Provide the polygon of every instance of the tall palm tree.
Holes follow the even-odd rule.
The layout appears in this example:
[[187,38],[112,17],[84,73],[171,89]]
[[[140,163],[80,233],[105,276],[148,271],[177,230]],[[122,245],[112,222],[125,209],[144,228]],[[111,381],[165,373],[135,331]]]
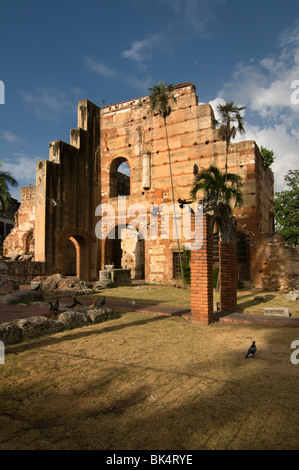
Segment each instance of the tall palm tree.
[[229,147],[231,140],[235,138],[237,133],[244,134],[245,132],[245,126],[244,128],[245,119],[240,112],[246,109],[246,106],[239,107],[235,105],[234,101],[229,101],[222,105],[218,103],[217,110],[220,116],[220,123],[218,120],[214,119],[213,123],[215,127],[219,127],[220,135],[226,143],[226,163],[225,167],[226,179],[227,182],[228,160],[228,155]]
[[241,176],[233,173],[222,173],[215,165],[209,165],[211,166],[195,175],[193,184],[190,192],[190,196],[194,201],[199,190],[203,190],[205,195],[210,201],[214,201],[215,205],[218,201],[222,201],[231,215],[232,211],[232,202],[235,201],[234,207],[240,207],[243,203],[243,198],[241,188],[243,185]]
[[[0,169],[0,213],[4,213],[5,212],[9,209],[9,205],[11,200],[11,198],[9,190],[9,186],[13,187],[17,187],[18,185],[17,181],[15,179],[11,174],[10,172],[6,171],[4,171]],[[2,166],[2,162],[0,160],[0,167]]]
[[181,254],[178,233],[175,204],[174,190],[171,160],[169,142],[167,128],[167,118],[171,112],[170,100],[176,102],[173,91],[175,90],[172,84],[168,85],[164,84],[161,80],[158,84],[153,87],[148,89],[151,92],[150,97],[150,108],[152,113],[157,113],[163,118],[165,130],[169,164],[171,184],[174,213],[175,226],[178,248],[180,267],[182,280],[183,284],[183,288],[186,288]]

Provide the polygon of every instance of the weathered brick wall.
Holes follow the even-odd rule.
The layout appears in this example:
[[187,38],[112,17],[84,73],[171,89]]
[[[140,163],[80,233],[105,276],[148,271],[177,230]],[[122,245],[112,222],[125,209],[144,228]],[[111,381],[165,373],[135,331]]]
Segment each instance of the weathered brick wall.
[[18,280],[22,284],[30,284],[31,280],[35,277],[40,276],[46,276],[46,267],[45,263],[34,262],[30,261],[10,261],[2,260],[8,268],[8,272],[10,276]]
[[204,213],[203,222],[203,241],[202,246],[191,251],[191,284],[190,288],[191,300],[191,323],[210,324],[213,320],[213,277],[212,273],[213,263],[213,248],[211,228],[211,217]]
[[[24,224],[28,222],[33,226],[35,209],[35,259],[46,263],[51,271],[64,274],[68,239],[73,236],[77,240],[79,257],[78,269],[81,279],[97,279],[99,270],[105,267],[105,242],[97,239],[95,235],[95,227],[99,219],[95,214],[96,207],[101,203],[110,203],[113,207],[118,221],[117,198],[112,195],[113,177],[120,163],[126,161],[130,168],[130,182],[125,178],[126,184],[130,183],[130,192],[127,198],[127,207],[138,203],[146,207],[148,219],[151,204],[172,204],[168,154],[163,119],[157,114],[153,115],[150,111],[149,96],[135,99],[100,108],[86,100],[78,103],[78,127],[70,131],[70,144],[59,141],[50,142],[49,160],[37,162],[36,193],[31,195],[32,218],[25,221],[28,211],[26,199],[22,200],[19,226],[7,243],[7,253],[22,245],[24,233],[21,228],[24,212]],[[214,114],[210,104],[198,104],[195,87],[188,82],[175,87],[176,102],[172,104],[172,112],[167,119],[167,125],[172,164],[175,198],[188,199],[193,179],[193,168],[195,163],[201,169],[215,163],[223,172],[225,168],[225,143],[212,125]],[[229,171],[241,175],[245,183],[243,188],[244,206],[235,210],[239,225],[246,225],[247,229],[257,233],[262,230],[269,230],[271,212],[273,208],[273,175],[270,169],[263,169],[259,151],[254,141],[230,144],[228,163]],[[168,240],[144,240],[144,263],[145,279],[150,282],[173,282],[173,252],[178,250],[175,238],[172,233]],[[123,246],[125,254],[122,264],[134,270],[136,266],[136,249],[132,246]],[[170,215],[169,223],[172,228],[174,216]]]
[[236,240],[234,245],[230,244],[226,244],[220,241],[219,244],[219,267],[220,289],[220,310],[223,312],[235,312],[237,307],[237,251]]
[[288,291],[292,289],[299,289],[299,280],[298,276],[299,270],[299,247],[285,246],[282,235],[276,234],[260,234],[252,238],[252,245],[250,249],[251,253],[251,279],[255,287],[270,290],[276,290],[278,289]]

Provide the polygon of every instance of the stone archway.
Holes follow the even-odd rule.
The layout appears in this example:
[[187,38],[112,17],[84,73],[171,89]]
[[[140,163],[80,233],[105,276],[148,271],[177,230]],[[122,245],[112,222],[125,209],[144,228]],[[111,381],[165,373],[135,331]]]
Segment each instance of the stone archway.
[[69,237],[66,241],[64,253],[65,253],[64,260],[64,274],[67,275],[76,276],[80,280],[88,280],[88,248],[87,244],[85,240],[82,236],[74,235]]
[[191,253],[191,323],[210,324],[213,320],[213,276],[212,272],[213,264],[213,227],[216,222],[219,233],[219,266],[220,288],[220,311],[230,313],[236,311],[237,303],[237,250],[235,229],[231,217],[223,203],[218,203],[214,210],[203,214],[203,241],[201,246],[195,247]]

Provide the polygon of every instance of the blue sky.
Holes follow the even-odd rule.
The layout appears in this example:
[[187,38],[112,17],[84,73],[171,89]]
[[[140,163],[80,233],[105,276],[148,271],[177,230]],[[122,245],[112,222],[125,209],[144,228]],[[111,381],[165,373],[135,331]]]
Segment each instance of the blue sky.
[[[290,85],[299,78],[299,12],[296,0],[250,0],[106,0],[90,1],[65,0],[46,2],[35,0],[1,0],[0,45],[0,79],[5,83],[5,104],[0,104],[0,156],[4,169],[11,171],[21,186],[35,184],[35,161],[48,159],[48,142],[61,139],[69,143],[69,130],[77,126],[77,101],[86,98],[100,106],[129,99],[148,94],[148,88],[160,81],[175,84],[189,81],[195,84],[200,102],[210,102],[213,107],[222,100],[234,100],[237,105],[246,105],[246,134],[242,139],[255,139],[257,143],[275,151],[276,158],[273,168],[275,176],[275,190],[284,189],[284,176],[288,170],[298,168],[299,142],[299,93],[295,95],[298,99],[291,101],[292,93],[297,93]],[[19,190],[12,190],[12,195],[20,200]]]

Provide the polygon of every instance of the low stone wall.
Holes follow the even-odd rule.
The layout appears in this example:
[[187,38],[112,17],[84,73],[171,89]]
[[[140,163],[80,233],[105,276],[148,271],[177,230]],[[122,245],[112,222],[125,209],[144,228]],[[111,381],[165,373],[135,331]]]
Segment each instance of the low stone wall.
[[107,308],[103,309],[98,308],[89,310],[85,313],[72,310],[60,313],[55,319],[50,319],[45,316],[35,316],[11,321],[0,324],[0,340],[4,342],[4,346],[20,343],[20,342],[56,333],[63,331],[103,322],[116,317],[112,310]]
[[45,263],[32,261],[28,260],[29,261],[16,261],[6,260],[2,259],[2,262],[7,266],[9,275],[19,281],[20,284],[30,284],[32,279],[38,276],[46,276],[46,267]]

